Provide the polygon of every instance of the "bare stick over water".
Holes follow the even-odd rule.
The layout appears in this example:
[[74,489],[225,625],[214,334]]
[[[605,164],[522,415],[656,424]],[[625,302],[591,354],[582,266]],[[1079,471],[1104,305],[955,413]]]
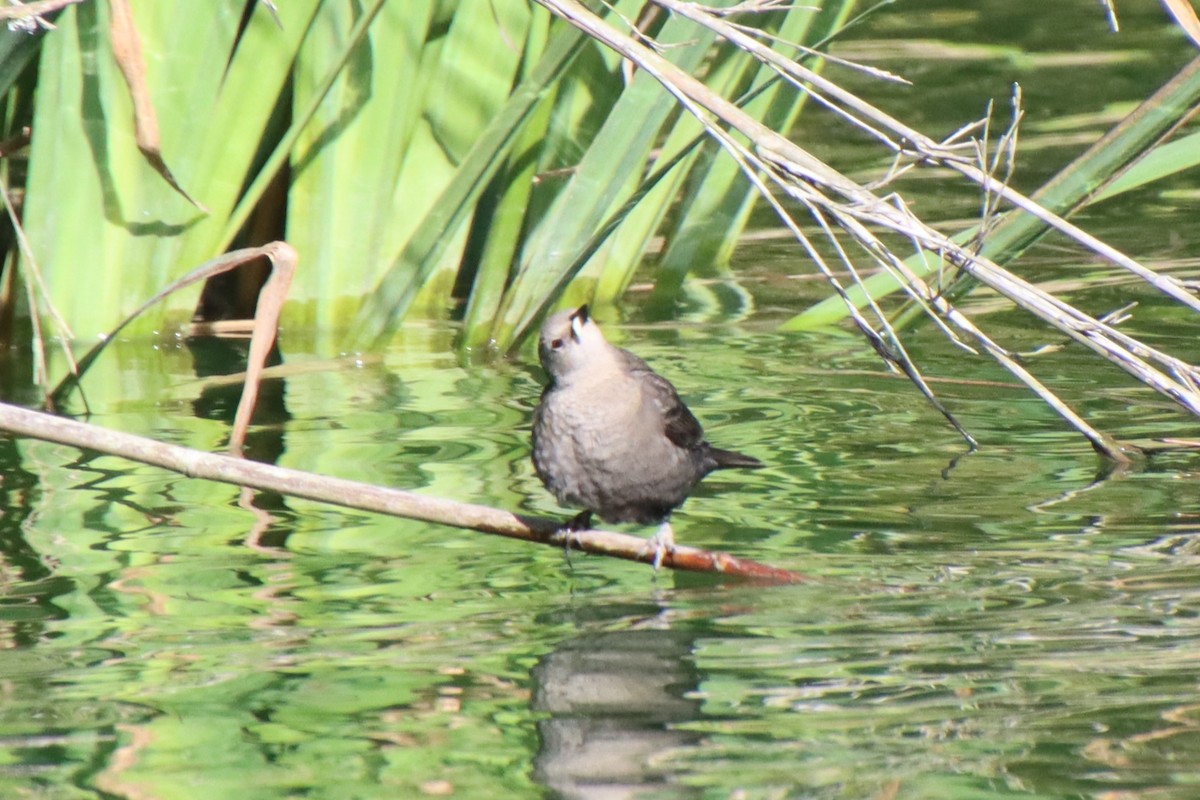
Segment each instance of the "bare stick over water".
[[[245,460],[241,458],[196,450],[0,403],[0,429],[11,433],[109,454],[198,478],[269,491],[347,507],[474,530],[483,533],[561,547],[566,545],[559,521],[524,516],[482,505],[470,504]],[[664,557],[662,565],[673,569],[720,574],[771,583],[793,583],[805,579],[798,573],[721,553],[678,545]],[[651,564],[655,553],[644,538],[608,531],[590,530],[570,532],[570,547],[583,551]]]

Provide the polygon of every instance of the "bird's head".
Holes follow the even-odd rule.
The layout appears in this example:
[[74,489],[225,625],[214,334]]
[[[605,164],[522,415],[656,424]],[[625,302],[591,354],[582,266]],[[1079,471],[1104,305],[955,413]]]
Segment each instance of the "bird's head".
[[539,357],[547,373],[555,380],[568,380],[579,371],[602,366],[612,358],[611,347],[605,339],[598,325],[590,318],[587,304],[573,310],[565,310],[548,317],[541,330],[539,345]]

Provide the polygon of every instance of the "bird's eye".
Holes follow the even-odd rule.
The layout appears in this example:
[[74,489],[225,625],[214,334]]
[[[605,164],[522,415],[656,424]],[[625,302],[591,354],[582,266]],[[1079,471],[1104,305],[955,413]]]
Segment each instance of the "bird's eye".
[[563,339],[559,338],[551,340],[551,348],[555,350],[561,349],[564,343]]

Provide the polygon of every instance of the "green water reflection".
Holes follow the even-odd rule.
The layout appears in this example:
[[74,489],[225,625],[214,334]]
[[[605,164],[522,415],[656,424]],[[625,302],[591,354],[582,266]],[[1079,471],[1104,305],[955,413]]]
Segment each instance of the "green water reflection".
[[[910,347],[944,399],[984,447],[972,455],[905,381],[887,375],[855,336],[779,336],[773,327],[800,307],[793,250],[758,243],[745,250],[744,293],[697,288],[678,323],[646,323],[635,302],[607,330],[675,380],[718,444],[760,456],[770,467],[750,474],[713,475],[674,519],[679,540],[802,570],[812,580],[786,589],[731,586],[578,555],[569,569],[559,551],[258,493],[247,505],[235,490],[41,442],[0,440],[0,797],[135,798],[581,797],[809,798],[1194,797],[1200,790],[1200,562],[1194,456],[1163,455],[1127,473],[1107,472],[1083,441],[993,365],[946,346],[937,331],[914,333]],[[271,381],[248,449],[257,459],[538,514],[565,515],[540,486],[528,461],[528,426],[541,378],[530,361],[462,366],[451,325],[412,325],[380,359],[311,352],[302,331],[286,331],[280,348],[288,377]],[[959,82],[948,129],[979,112],[981,91],[1003,93],[1017,63],[1029,97],[1052,96],[1056,116],[1123,100],[1186,53],[1153,4],[1120,4],[1130,37],[1107,40],[1118,56],[1092,66],[1088,93],[1051,85],[1068,73],[1034,69],[1012,55],[1051,46],[1042,29],[988,31],[983,21],[1049,14],[1035,3],[914,3],[859,34],[858,49],[941,36],[955,46],[1004,43],[1008,55],[914,62],[914,79],[937,83],[956,71],[983,83]],[[224,446],[237,391],[211,379],[238,366],[225,344],[117,342],[88,381],[95,423],[208,450]],[[1127,437],[1193,437],[1194,424],[1164,402],[1069,350],[1036,357],[1035,368],[1099,427]],[[1192,210],[1147,192],[1089,215],[1091,229],[1153,259],[1194,258],[1198,241]],[[1048,339],[1025,319],[978,297],[975,308],[1010,348],[1030,351]],[[1148,297],[1130,329],[1186,348],[1193,337]],[[1092,1],[1063,2],[1062,35],[1079,38],[1104,24]],[[1052,245],[1030,255],[1047,278],[1070,278],[1081,266]],[[1031,154],[1030,174],[1046,174],[1073,152],[1068,142],[1046,139]],[[919,193],[951,217],[971,215],[971,202]],[[732,298],[755,303],[746,318],[709,313]],[[1111,285],[1081,298],[1103,310],[1118,301]],[[877,157],[845,140],[847,155],[869,170]]]
[[[644,567],[577,556],[568,570],[559,551],[274,497],[257,498],[269,520],[238,506],[237,491],[32,441],[6,445],[5,569],[1,794],[14,797],[38,787],[56,796],[183,797],[403,797],[452,791],[456,796],[665,796],[962,797],[1083,795],[1147,789],[1183,798],[1197,774],[1198,549],[1187,460],[1106,477],[1087,447],[1021,391],[948,384],[943,393],[986,447],[972,456],[914,394],[844,342],[778,336],[756,324],[624,329],[625,339],[677,380],[718,441],[757,453],[771,468],[709,482],[676,517],[680,539],[804,570],[810,584],[772,589],[715,586],[703,578],[652,577]],[[432,327],[377,364],[297,374],[286,381],[286,425],[267,421],[257,433],[279,443],[280,463],[543,513],[561,513],[538,484],[527,461],[528,413],[537,395],[535,372],[525,364],[463,368],[439,345],[451,332]],[[97,422],[201,446],[219,447],[226,423],[162,409],[203,395],[193,373],[160,374],[162,403],[115,403]],[[1148,396],[1115,392],[1092,369],[1071,377],[1078,392],[1097,394],[1097,416],[1133,413],[1148,428],[1180,434],[1188,423]],[[947,374],[955,364],[931,358],[930,374]]]

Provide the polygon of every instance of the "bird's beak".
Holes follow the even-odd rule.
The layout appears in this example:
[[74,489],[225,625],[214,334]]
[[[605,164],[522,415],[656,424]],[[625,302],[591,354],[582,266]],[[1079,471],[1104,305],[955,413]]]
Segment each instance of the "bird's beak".
[[588,305],[584,304],[577,309],[570,317],[571,336],[576,342],[580,341],[580,332],[582,328],[589,320],[589,312]]

